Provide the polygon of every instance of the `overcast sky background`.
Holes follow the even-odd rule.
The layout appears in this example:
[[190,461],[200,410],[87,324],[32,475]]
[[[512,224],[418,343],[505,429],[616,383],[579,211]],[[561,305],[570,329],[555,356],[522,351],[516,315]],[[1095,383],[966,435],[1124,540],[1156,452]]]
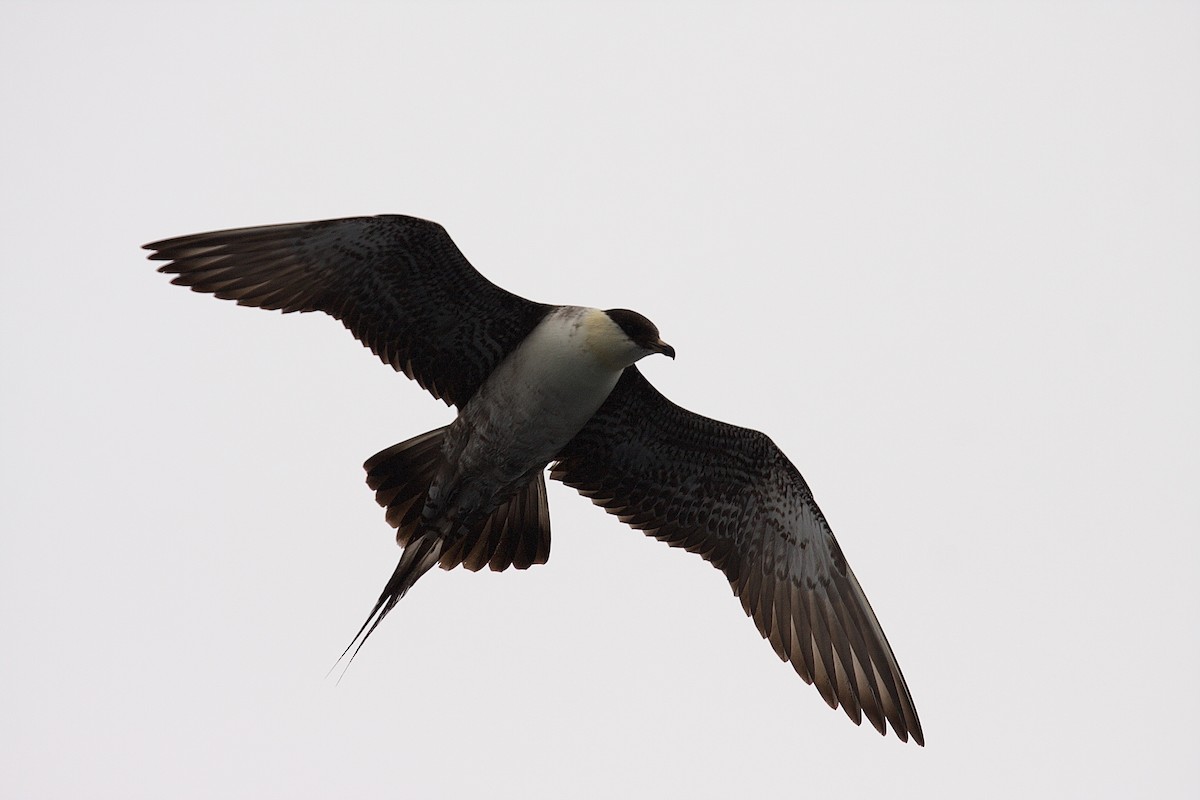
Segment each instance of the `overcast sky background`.
[[[0,796],[25,798],[810,796],[881,797],[1194,797],[1200,789],[1200,573],[1200,6],[1194,3],[384,4],[16,4],[0,8],[2,192],[0,504]],[[555,542],[548,566],[504,574],[430,573],[380,628],[339,687],[324,676],[369,610],[399,554],[360,468],[375,451],[450,420],[450,411],[377,361],[329,317],[265,314],[172,287],[137,248],[149,240],[210,229],[381,212],[409,213],[443,222],[473,264],[502,287],[542,301],[637,308],[655,320],[680,358],[650,360],[644,371],[669,397],[698,412],[768,432],[805,474],[880,618],[911,687],[928,739],[924,750],[852,725],[774,656],[714,568],[632,531],[558,483],[550,487]]]

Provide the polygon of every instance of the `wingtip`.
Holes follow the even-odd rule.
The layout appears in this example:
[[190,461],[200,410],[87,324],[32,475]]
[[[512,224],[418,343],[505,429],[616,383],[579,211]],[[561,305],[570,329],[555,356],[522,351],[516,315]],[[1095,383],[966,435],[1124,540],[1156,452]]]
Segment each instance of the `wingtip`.
[[[922,730],[919,726],[914,728],[910,727],[900,727],[890,726],[893,733],[902,743],[907,743],[911,740],[913,744],[922,747],[926,746]],[[885,729],[879,731],[881,735],[886,736],[886,726]]]

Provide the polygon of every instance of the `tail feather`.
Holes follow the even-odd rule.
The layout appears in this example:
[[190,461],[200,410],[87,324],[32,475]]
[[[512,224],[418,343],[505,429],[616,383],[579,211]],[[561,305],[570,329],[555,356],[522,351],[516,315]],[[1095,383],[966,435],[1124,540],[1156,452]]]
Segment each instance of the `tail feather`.
[[402,546],[407,546],[415,535],[430,485],[441,462],[441,447],[445,427],[425,433],[381,451],[365,462],[368,486],[375,490],[377,502],[385,508],[387,522],[397,529],[397,541]]
[[[550,520],[544,475],[539,471],[530,477],[528,484],[503,503],[484,521],[471,525],[444,543],[440,563],[445,570],[461,564],[474,572],[486,566],[500,572],[511,566],[521,569],[547,562],[550,549]],[[430,486],[442,462],[441,447],[445,428],[439,428],[390,447],[376,454],[366,461],[367,483],[376,493],[377,502],[386,509],[387,522],[397,529],[396,538],[400,546],[408,546],[417,535]]]
[[519,520],[527,515],[526,505],[529,491],[520,491],[514,497],[516,502],[506,506],[506,515],[503,523],[491,523],[500,529],[500,534],[491,558],[487,564],[494,570],[501,570],[512,564],[516,549],[519,532],[516,528]]
[[483,519],[459,528],[447,540],[423,517],[432,481],[443,463],[441,449],[445,428],[438,428],[387,448],[366,460],[367,483],[376,493],[377,502],[386,509],[386,520],[397,529],[396,539],[404,549],[398,564],[369,615],[333,667],[347,658],[346,670],[370,636],[416,581],[437,563],[447,570],[461,564],[474,571],[486,565],[497,572],[512,566],[521,569],[548,561],[550,545],[549,513],[543,472],[537,470],[525,485]]
[[533,565],[547,563],[550,550],[550,520],[544,475],[539,471],[530,478],[529,482],[493,511],[481,526],[468,532],[443,554],[441,561],[442,568],[452,568],[460,563],[469,570],[477,571],[486,566],[495,571],[502,571],[511,566],[523,570]]
[[532,497],[527,497],[526,520],[524,524],[525,528],[536,528],[538,535],[523,535],[518,537],[512,561],[513,567],[523,570],[534,564],[544,564],[548,561],[550,544],[550,523],[547,494],[544,476],[539,474],[531,484]]
[[419,537],[406,546],[398,564],[366,620],[338,659],[338,664],[354,648],[346,665],[346,670],[370,636],[382,621],[420,577],[430,570],[438,561],[442,548],[442,541],[434,535],[425,535]]

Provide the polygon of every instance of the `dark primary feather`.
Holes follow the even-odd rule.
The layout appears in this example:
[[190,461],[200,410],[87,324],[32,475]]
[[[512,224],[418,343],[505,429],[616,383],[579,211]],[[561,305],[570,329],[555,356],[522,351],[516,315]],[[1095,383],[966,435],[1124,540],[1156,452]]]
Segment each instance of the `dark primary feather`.
[[920,722],[898,664],[869,603],[800,473],[766,435],[690,413],[667,400],[633,367],[628,368],[602,408],[564,450],[551,474],[632,526],[672,545],[697,553],[724,572],[745,609],[782,659],[788,660],[804,680],[815,685],[831,708],[841,707],[857,725],[864,715],[881,734],[889,723],[898,738],[924,744]]
[[462,407],[496,366],[539,322],[549,307],[512,294],[490,283],[472,267],[440,225],[413,217],[390,215],[236,229],[178,237],[145,245],[154,260],[169,261],[159,271],[177,276],[172,282],[246,305],[284,311],[322,311],[336,317],[380,358],[447,403]]

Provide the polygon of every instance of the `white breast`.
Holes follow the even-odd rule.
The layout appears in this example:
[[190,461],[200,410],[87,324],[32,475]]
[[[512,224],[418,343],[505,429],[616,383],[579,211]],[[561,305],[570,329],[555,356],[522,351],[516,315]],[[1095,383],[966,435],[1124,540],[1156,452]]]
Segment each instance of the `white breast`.
[[453,510],[460,518],[489,512],[533,471],[550,463],[596,412],[614,388],[624,368],[643,354],[602,310],[565,306],[551,312],[487,379],[449,427],[442,442],[446,465],[429,492],[457,505]]
[[607,315],[598,309],[566,306],[553,310],[483,383],[449,430],[448,447],[464,473],[491,473],[496,480],[504,481],[551,461],[600,407],[619,380],[621,372],[642,353]]
[[546,457],[551,458],[591,417],[611,392],[625,366],[632,362],[621,359],[622,341],[627,342],[620,330],[601,310],[564,306],[551,313],[499,367],[480,389],[477,399],[490,406],[490,411],[505,419],[516,437],[534,436],[555,451]]

